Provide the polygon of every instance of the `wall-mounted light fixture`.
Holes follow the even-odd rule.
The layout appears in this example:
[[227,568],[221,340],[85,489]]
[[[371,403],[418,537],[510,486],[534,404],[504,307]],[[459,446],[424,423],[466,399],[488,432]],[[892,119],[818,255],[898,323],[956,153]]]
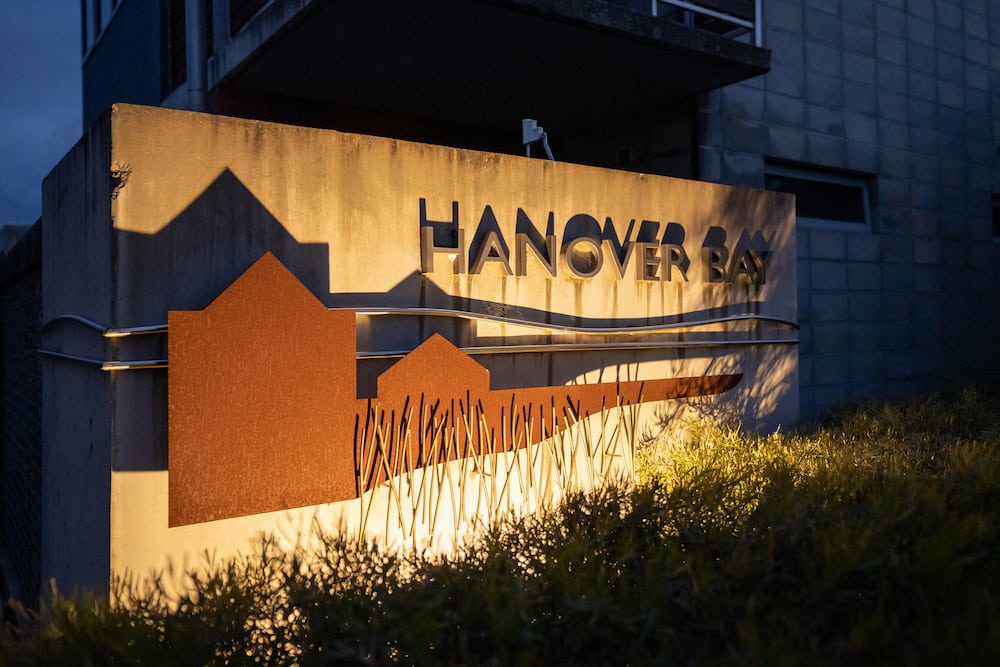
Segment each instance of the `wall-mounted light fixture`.
[[548,142],[547,134],[535,119],[522,119],[522,142],[526,149],[526,153],[527,157],[531,157],[531,145],[541,141],[548,160],[554,160],[554,158]]

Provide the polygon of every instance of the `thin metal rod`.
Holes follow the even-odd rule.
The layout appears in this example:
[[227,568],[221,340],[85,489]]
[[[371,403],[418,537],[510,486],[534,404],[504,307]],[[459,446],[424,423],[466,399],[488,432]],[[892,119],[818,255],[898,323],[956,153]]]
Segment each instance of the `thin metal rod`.
[[106,371],[135,370],[154,369],[161,369],[169,367],[166,359],[158,359],[156,360],[140,360],[118,361],[107,361],[102,365],[101,370]]
[[543,132],[541,140],[544,149],[548,159],[551,160],[555,160],[552,152],[548,141],[547,132]]
[[[734,341],[695,341],[616,343],[594,344],[542,344],[495,346],[466,347],[458,348],[467,355],[486,355],[528,353],[633,350],[701,348],[743,346],[799,344],[799,339],[749,339]],[[391,358],[401,358],[412,350],[396,350],[381,352],[358,352],[356,356],[360,360]]]
[[399,315],[445,317],[452,317],[473,320],[484,320],[501,324],[521,326],[568,333],[590,335],[643,334],[654,333],[726,323],[744,321],[759,321],[779,324],[798,329],[799,325],[794,321],[766,315],[746,314],[663,324],[614,327],[587,327],[555,324],[466,311],[431,308],[353,308],[358,314],[371,316],[388,315]]
[[748,29],[754,29],[754,23],[728,14],[710,9],[691,2],[686,2],[683,0],[657,0],[661,2],[696,13],[708,16]]
[[35,351],[44,356],[93,365],[104,371],[133,370],[167,368],[167,359],[143,360],[102,360],[40,348]]
[[167,324],[158,324],[156,325],[149,325],[105,330],[104,336],[108,338],[114,338],[125,337],[135,335],[144,335],[151,334],[166,333],[168,329]]
[[42,325],[43,330],[58,321],[70,321],[78,323],[100,333],[107,338],[117,338],[130,336],[163,333],[167,332],[167,324],[161,324],[138,326],[122,328],[111,328],[82,316],[68,313],[53,316]]
[[50,319],[43,324],[41,328],[46,328],[57,321],[72,321],[83,325],[102,334],[106,334],[107,327],[85,317],[73,314],[60,314]]

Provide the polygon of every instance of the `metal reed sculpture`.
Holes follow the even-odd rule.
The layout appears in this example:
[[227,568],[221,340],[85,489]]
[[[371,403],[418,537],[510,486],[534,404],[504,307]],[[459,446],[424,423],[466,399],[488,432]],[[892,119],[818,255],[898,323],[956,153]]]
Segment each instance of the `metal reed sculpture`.
[[516,504],[529,509],[547,504],[566,491],[599,483],[631,468],[640,403],[722,393],[739,383],[741,374],[495,390],[491,389],[489,371],[438,334],[428,339],[378,377],[375,398],[357,398],[355,312],[348,310],[330,311],[275,258],[267,253],[202,311],[169,312],[169,522],[174,526],[360,498],[387,485],[393,507],[385,510],[386,531],[392,514],[399,533],[411,537],[421,525],[433,535],[443,497],[447,495],[455,529],[485,512],[487,519]]

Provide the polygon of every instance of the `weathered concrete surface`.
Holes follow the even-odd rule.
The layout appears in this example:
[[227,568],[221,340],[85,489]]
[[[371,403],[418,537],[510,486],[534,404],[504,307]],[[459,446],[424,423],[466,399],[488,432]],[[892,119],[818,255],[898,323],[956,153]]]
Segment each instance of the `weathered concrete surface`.
[[[274,253],[323,303],[332,306],[424,306],[460,308],[583,325],[657,322],[672,316],[697,317],[755,312],[794,320],[796,310],[795,239],[791,202],[786,196],[708,184],[333,132],[142,107],[115,106],[108,124],[97,127],[47,182],[46,233],[60,244],[47,261],[46,312],[73,311],[114,327],[166,323],[168,310],[201,310],[267,250]],[[107,373],[66,362],[48,362],[46,406],[52,416],[45,445],[53,462],[50,521],[62,522],[62,530],[49,529],[47,571],[65,581],[99,587],[108,576],[190,561],[207,548],[223,554],[245,549],[258,530],[307,524],[317,507],[253,519],[226,520],[195,527],[167,528],[167,440],[166,371]],[[428,276],[420,275],[420,198],[426,199],[428,219],[448,220],[455,200],[470,244],[487,204],[496,216],[496,228],[513,250],[518,207],[543,231],[550,211],[561,240],[567,219],[579,213],[613,219],[621,237],[630,221],[659,221],[657,240],[669,221],[684,226],[691,263],[687,280],[644,282],[615,276],[609,260],[597,277],[571,279],[563,267],[554,280],[530,257],[527,276],[506,276],[498,262],[488,262],[480,275],[453,275],[442,257]],[[493,389],[743,372],[743,382],[723,398],[683,408],[670,402],[649,406],[643,428],[656,430],[656,419],[687,411],[736,414],[760,429],[795,422],[798,402],[797,357],[794,345],[477,356],[490,371]],[[358,346],[362,350],[411,348],[437,331],[460,345],[621,340],[575,334],[544,334],[509,325],[399,316],[358,318]],[[724,231],[730,249],[743,234],[767,238],[770,251],[764,285],[704,283],[700,247],[712,226]],[[742,324],[635,339],[717,339],[789,335],[778,327]],[[164,336],[120,339],[103,352],[124,359],[162,358],[166,352]],[[101,341],[89,332],[65,328],[65,350],[101,356]],[[374,391],[373,378],[393,362],[373,361],[358,365],[359,393]],[[73,565],[59,558],[72,548]],[[66,470],[59,455],[75,463]]]
[[[451,307],[461,298],[592,319],[655,318],[713,308],[742,313],[748,300],[762,302],[762,313],[794,319],[794,258],[783,252],[793,240],[788,201],[783,195],[668,178],[348,134],[148,108],[118,106],[114,114],[114,163],[130,175],[113,203],[122,284],[116,299],[116,316],[144,322],[164,321],[164,308],[202,308],[265,250],[276,246],[275,254],[329,305],[391,305]],[[420,278],[419,199],[427,200],[427,218],[442,221],[451,218],[452,202],[459,201],[459,218],[470,242],[486,206],[490,206],[505,240],[513,249],[517,209],[522,208],[540,230],[552,211],[559,236],[567,220],[578,213],[593,215],[601,225],[610,216],[622,237],[630,221],[658,221],[657,240],[669,222],[679,222],[686,230],[685,248],[700,267],[698,252],[711,226],[724,228],[729,247],[743,232],[764,234],[772,246],[767,283],[762,288],[703,283],[701,273],[667,283],[617,279],[609,263],[590,280],[550,279],[534,267],[526,277],[507,277],[492,263],[478,276],[453,276],[440,260],[429,279]],[[144,277],[159,275],[165,289],[150,289]]]
[[803,416],[820,415],[839,403],[904,397],[1000,375],[1000,244],[991,235],[992,195],[1000,191],[1000,48],[1000,2],[799,2],[765,1],[765,42],[774,52],[773,68],[766,76],[716,91],[703,98],[699,122],[701,179],[763,188],[769,161],[782,161],[832,174],[855,174],[870,181],[872,226],[800,221],[798,233]]
[[[113,464],[114,435],[113,426],[114,378],[88,365],[42,358],[42,533],[41,578],[43,590],[53,577],[64,594],[77,587],[100,591],[107,589],[110,560],[111,471]],[[94,125],[43,182],[43,204],[42,323],[70,312],[102,323],[113,320],[113,232],[111,216],[110,119],[106,117]],[[101,359],[110,352],[102,338],[76,324],[59,321],[42,330],[42,348]]]

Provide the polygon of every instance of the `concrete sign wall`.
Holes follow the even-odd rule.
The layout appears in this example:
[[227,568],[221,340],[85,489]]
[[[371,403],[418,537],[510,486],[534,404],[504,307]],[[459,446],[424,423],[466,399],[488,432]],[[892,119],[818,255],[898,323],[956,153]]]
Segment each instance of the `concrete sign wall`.
[[[756,429],[794,422],[798,401],[794,321],[796,310],[794,207],[790,198],[774,193],[332,132],[143,107],[117,106],[70,153],[44,183],[44,350],[100,363],[51,357],[44,371],[44,502],[43,573],[71,585],[106,589],[109,576],[191,564],[208,548],[223,556],[246,548],[259,531],[276,532],[292,543],[315,520],[368,526],[364,500],[382,494],[391,505],[393,475],[414,486],[419,464],[362,473],[369,459],[356,442],[328,441],[331,456],[349,461],[357,494],[298,494],[296,471],[311,469],[297,438],[275,447],[258,433],[245,448],[225,436],[199,438],[197,410],[182,399],[193,386],[228,405],[226,389],[236,383],[261,404],[252,417],[265,425],[303,426],[303,418],[276,409],[288,391],[320,396],[314,411],[361,418],[403,372],[400,359],[439,333],[442,341],[430,363],[473,367],[455,376],[459,385],[486,377],[482,395],[579,385],[565,396],[588,397],[586,386],[635,383],[630,409],[637,440],[689,412],[738,415]],[[283,392],[263,391],[282,349],[300,350],[299,365],[326,357],[323,338],[295,326],[300,308],[278,308],[272,298],[284,298],[256,273],[258,289],[233,284],[266,253],[273,254],[272,270],[305,288],[302,292],[341,319],[354,317],[354,337],[330,339],[351,371],[303,374],[305,384]],[[232,347],[181,334],[179,311],[204,311],[193,322],[213,322],[213,302],[232,286],[240,296],[233,311],[254,314],[232,330]],[[242,476],[211,472],[256,447],[269,448],[270,463],[283,472],[267,503]],[[178,504],[227,493],[249,500],[225,509],[176,513]],[[642,384],[689,379],[698,390],[647,392]],[[439,461],[466,475],[461,461],[476,457],[456,450]],[[605,403],[572,419],[606,419],[611,407]],[[494,446],[494,455],[516,463],[515,448]],[[166,368],[115,369],[126,359]],[[255,340],[267,342],[266,353],[248,353]],[[515,493],[530,507],[528,485]],[[456,501],[453,528],[461,525]]]

